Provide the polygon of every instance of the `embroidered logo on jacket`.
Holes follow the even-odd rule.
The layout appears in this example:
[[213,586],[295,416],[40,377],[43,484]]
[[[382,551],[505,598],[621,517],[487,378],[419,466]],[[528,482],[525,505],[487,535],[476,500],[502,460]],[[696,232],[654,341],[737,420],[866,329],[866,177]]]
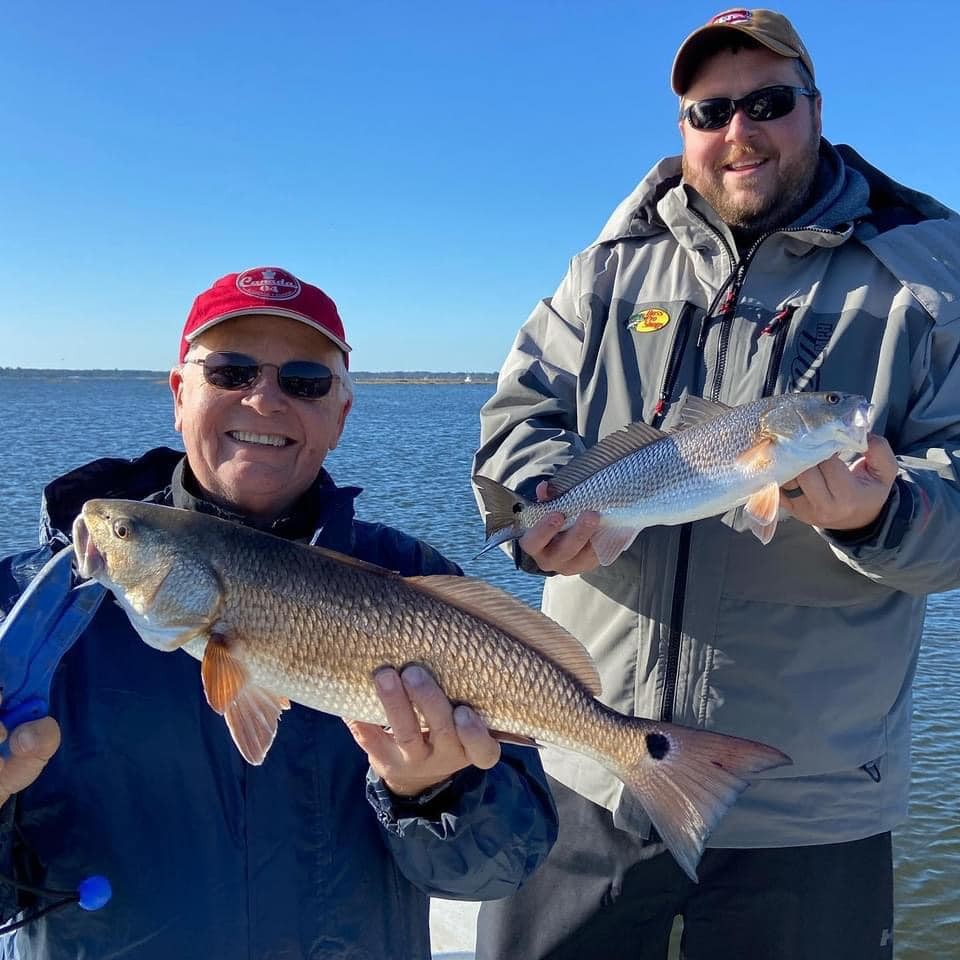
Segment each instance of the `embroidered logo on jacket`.
[[654,332],[663,328],[670,322],[670,318],[666,311],[658,308],[650,308],[630,316],[627,322],[627,327],[637,333],[645,333]]

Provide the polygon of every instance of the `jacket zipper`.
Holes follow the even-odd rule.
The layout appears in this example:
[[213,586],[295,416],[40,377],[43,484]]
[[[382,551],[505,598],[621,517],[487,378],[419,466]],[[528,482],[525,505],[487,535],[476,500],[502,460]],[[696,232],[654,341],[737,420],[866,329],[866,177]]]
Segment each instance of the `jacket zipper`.
[[771,358],[763,388],[762,397],[771,396],[775,386],[780,367],[792,316],[796,309],[796,305],[787,305],[775,314],[766,328],[761,332],[761,336],[774,335],[775,339],[771,351]]
[[[688,573],[692,524],[683,524],[680,531],[671,610],[663,696],[661,706],[661,720],[671,723],[674,713],[682,634],[683,614]],[[710,323],[718,312],[722,323],[716,372],[710,399],[718,402],[732,326],[732,315],[749,264],[761,243],[778,231],[770,231],[760,237],[734,269],[718,291],[701,323],[697,341],[698,349],[703,349]],[[767,395],[767,385],[775,383],[789,325],[781,320],[775,329],[778,339],[773,346],[777,361],[768,369],[764,395]],[[732,261],[733,255],[724,238],[714,230],[704,218],[700,217],[706,228],[722,243]],[[813,227],[805,227],[793,232],[805,231],[832,234],[836,231]],[[781,315],[781,310],[771,322]]]
[[651,426],[659,427],[672,394],[679,371],[682,358],[689,340],[692,316],[694,309],[693,305],[688,302],[684,306],[678,321],[676,333],[662,383],[658,401],[654,408]]

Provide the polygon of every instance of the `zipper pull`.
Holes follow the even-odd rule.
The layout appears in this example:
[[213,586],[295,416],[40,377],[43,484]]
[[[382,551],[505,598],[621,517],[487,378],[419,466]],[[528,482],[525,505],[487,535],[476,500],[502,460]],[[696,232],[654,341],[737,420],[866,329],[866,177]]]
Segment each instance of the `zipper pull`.
[[777,331],[783,322],[789,319],[796,310],[796,306],[788,305],[780,310],[772,317],[770,322],[761,332],[761,336],[770,335]]

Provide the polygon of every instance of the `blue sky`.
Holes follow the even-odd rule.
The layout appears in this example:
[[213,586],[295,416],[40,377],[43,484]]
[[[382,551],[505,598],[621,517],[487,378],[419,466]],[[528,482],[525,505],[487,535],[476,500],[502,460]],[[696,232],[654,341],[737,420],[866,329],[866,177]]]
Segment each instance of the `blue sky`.
[[[642,0],[489,0],[485,2],[275,2],[36,2],[5,5],[0,43],[0,256],[6,280],[0,313],[0,366],[167,369],[174,360],[181,326],[194,295],[223,273],[263,264],[281,265],[327,290],[341,308],[358,370],[496,370],[535,300],[552,292],[572,255],[591,241],[614,206],[659,158],[680,150],[668,69],[682,37],[724,7],[711,2],[653,3]],[[791,2],[779,6],[795,23],[811,52],[824,98],[824,132],[832,141],[849,143],[887,173],[960,209],[956,67],[960,4],[943,2]]]

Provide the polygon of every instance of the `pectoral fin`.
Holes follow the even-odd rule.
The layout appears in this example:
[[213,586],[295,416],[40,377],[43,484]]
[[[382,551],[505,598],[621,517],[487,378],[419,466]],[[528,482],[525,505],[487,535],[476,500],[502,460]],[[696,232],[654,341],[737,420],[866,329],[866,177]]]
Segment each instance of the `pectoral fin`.
[[214,636],[207,642],[201,668],[201,673],[205,695],[211,708],[224,717],[234,743],[248,763],[258,766],[262,763],[276,735],[280,713],[291,706],[289,700],[250,682],[248,671],[242,662],[232,655],[227,642],[222,638]]
[[736,462],[746,471],[750,473],[759,472],[769,467],[773,461],[774,439],[767,437],[761,437],[750,447],[745,450],[736,458]]
[[769,484],[749,498],[744,505],[743,515],[747,524],[756,537],[765,545],[769,543],[777,528],[780,501],[778,485],[774,482]]
[[608,566],[614,562],[620,554],[632,544],[640,531],[634,527],[601,527],[592,536],[590,542],[602,566]]

